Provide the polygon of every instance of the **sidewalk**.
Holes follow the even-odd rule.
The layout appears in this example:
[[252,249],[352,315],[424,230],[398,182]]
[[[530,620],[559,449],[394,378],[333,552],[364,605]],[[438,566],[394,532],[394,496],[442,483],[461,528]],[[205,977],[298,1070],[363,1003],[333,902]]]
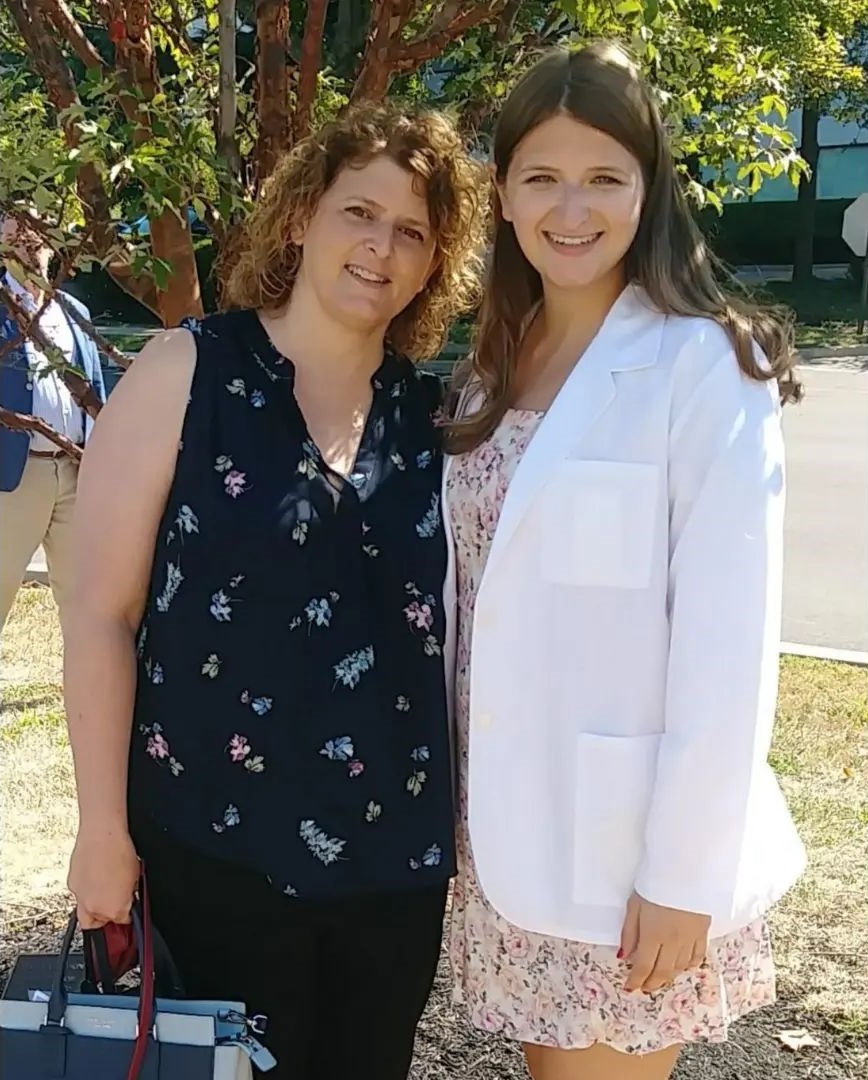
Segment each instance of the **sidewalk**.
[[34,582],[45,585],[49,584],[45,555],[41,546],[35,554],[28,567],[25,577],[25,583],[29,583]]

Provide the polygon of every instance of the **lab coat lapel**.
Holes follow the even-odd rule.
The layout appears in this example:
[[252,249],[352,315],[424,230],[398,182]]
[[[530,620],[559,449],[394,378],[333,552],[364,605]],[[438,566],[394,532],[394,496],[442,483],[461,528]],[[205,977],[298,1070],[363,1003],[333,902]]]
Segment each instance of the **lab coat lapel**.
[[616,383],[613,373],[648,367],[656,362],[663,320],[662,316],[651,308],[642,289],[629,285],[618,299],[583,356],[570,373],[526,449],[509,485],[487,562],[487,567],[492,565],[508,543],[531,502],[551,477],[558,462],[567,457],[616,397]]

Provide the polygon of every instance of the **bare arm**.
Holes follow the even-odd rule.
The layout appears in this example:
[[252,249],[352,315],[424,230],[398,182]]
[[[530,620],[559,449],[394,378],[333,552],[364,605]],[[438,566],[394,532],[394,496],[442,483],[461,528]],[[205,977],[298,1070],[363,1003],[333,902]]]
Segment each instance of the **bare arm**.
[[170,489],[195,362],[195,346],[190,332],[176,329],[151,341],[127,372],[102,411],[83,458],[76,505],[74,594],[64,625],[64,687],[70,739],[74,758],[79,807],[79,833],[71,864],[69,884],[77,899],[85,927],[126,918],[138,868],[128,833],[126,801],[129,747],[136,677],[134,638],[146,601],[156,535]]

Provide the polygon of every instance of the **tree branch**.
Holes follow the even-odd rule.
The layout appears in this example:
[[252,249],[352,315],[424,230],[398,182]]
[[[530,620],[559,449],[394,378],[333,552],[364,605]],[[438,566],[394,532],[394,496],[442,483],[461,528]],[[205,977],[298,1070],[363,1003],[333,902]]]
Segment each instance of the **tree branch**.
[[414,70],[426,61],[439,55],[457,38],[480,25],[497,18],[507,5],[507,0],[474,0],[466,11],[455,16],[444,29],[419,35],[411,41],[401,45],[396,51],[393,59],[395,72],[406,73]]
[[57,432],[44,420],[29,414],[24,414],[13,411],[0,406],[0,424],[11,430],[40,434],[64,451],[76,463],[80,462],[82,455],[82,450],[65,436]]
[[236,181],[240,175],[240,159],[236,134],[237,114],[236,61],[236,0],[219,0],[219,97],[217,135],[217,151],[227,170]]
[[[176,21],[168,22],[155,13],[151,15],[153,23],[162,28],[171,42],[178,51],[190,56],[194,55],[186,34],[186,30],[182,21],[180,27]],[[177,14],[177,7],[173,8],[173,20]]]
[[434,15],[428,33],[438,33],[446,29],[449,25],[457,16],[461,8],[462,0],[445,0],[441,9]]
[[495,41],[501,45],[508,43],[513,31],[515,23],[523,0],[509,0],[505,6],[503,14],[498,24],[495,34]]
[[328,0],[310,0],[303,33],[294,132],[296,139],[308,134],[313,103],[316,95],[318,70],[320,65],[324,30]]
[[[37,72],[43,79],[48,97],[59,113],[75,105],[80,104],[72,75],[57,44],[42,28],[41,22],[48,17],[35,0],[7,0],[7,7],[18,30],[29,50],[31,58]],[[77,190],[95,246],[100,257],[106,257],[113,246],[114,231],[111,225],[108,196],[95,166],[91,162],[81,166],[76,177]],[[70,150],[79,146],[79,131],[74,121],[68,119],[63,123],[64,137]]]
[[62,364],[55,362],[59,352],[58,348],[46,335],[39,324],[39,312],[32,316],[28,313],[4,284],[0,284],[0,303],[10,311],[23,335],[32,339],[49,360],[50,365],[60,376],[78,406],[92,418],[97,416],[102,407],[102,403],[93,386],[80,372],[67,364],[64,357]]
[[56,291],[53,296],[66,313],[97,346],[108,357],[121,368],[126,369],[132,362],[134,357],[121,351],[109,341],[99,331],[68,299],[62,291]]
[[73,13],[64,0],[41,0],[41,4],[47,15],[57,31],[67,42],[87,68],[92,69],[102,70],[104,65],[101,56],[86,36],[81,26]]
[[366,41],[361,66],[350,97],[351,103],[366,99],[377,100],[385,96],[393,74],[393,55],[402,32],[411,16],[414,5],[412,0],[374,0],[371,13],[371,29]]

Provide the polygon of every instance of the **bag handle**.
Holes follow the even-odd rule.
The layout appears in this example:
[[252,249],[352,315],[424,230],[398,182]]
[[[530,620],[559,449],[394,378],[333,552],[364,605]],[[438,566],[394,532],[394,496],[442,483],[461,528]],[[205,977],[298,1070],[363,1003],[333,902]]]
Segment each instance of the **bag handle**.
[[[68,1003],[68,997],[65,985],[65,981],[72,944],[79,924],[77,913],[74,909],[69,918],[52,980],[47,1012],[46,1023],[61,1027]],[[135,904],[131,910],[131,921],[133,925],[140,955],[144,945],[144,933],[141,916]]]
[[[81,989],[88,993],[113,994],[117,992],[117,981],[137,964],[138,957],[137,948],[130,925],[123,926],[110,923],[100,928],[83,932],[85,948],[85,980]],[[151,926],[155,972],[155,992],[157,996],[173,999],[184,999],[186,995],[182,978],[164,939],[152,919]]]
[[[150,906],[143,865],[138,891],[138,898],[133,904],[130,913],[136,939],[141,971],[141,983],[137,1016],[137,1029],[133,1053],[126,1080],[138,1080],[148,1047],[148,1040],[154,1024],[155,1002],[155,979],[153,941]],[[46,1016],[45,1027],[62,1028],[68,1003],[65,980],[72,945],[78,925],[77,910],[72,910],[62,942],[53,978]]]

